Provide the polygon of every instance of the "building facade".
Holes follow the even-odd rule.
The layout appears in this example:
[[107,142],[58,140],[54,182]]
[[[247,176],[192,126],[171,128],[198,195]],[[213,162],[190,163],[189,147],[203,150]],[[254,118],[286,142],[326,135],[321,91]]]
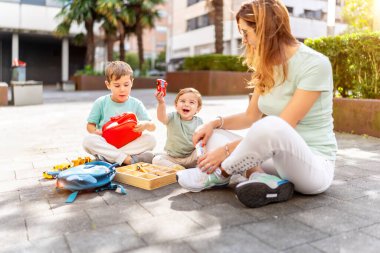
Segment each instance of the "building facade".
[[67,38],[57,38],[52,34],[60,21],[55,18],[62,6],[62,2],[58,0],[0,0],[0,80],[9,83],[11,79],[12,59],[19,59],[27,63],[26,70],[26,80],[34,80],[43,81],[44,84],[54,84],[58,82],[65,81],[77,70],[83,68],[85,59],[85,47],[81,47],[73,45],[70,39],[74,34],[85,31],[82,27],[73,26]]
[[[169,65],[169,70],[175,68],[177,63],[185,57],[194,55],[214,53],[214,28],[208,14],[209,10],[206,6],[206,1],[202,0],[170,0],[172,9],[169,19],[169,35],[167,47],[167,61]],[[289,12],[292,31],[296,38],[302,41],[307,38],[314,38],[327,35],[327,16],[328,0],[283,0]],[[236,55],[240,53],[241,43],[241,36],[237,28],[235,20],[235,13],[244,1],[242,0],[224,0],[224,54],[229,54]],[[346,26],[342,21],[340,17],[341,6],[343,6],[343,1],[336,1],[336,21],[334,34],[338,34],[344,31]]]

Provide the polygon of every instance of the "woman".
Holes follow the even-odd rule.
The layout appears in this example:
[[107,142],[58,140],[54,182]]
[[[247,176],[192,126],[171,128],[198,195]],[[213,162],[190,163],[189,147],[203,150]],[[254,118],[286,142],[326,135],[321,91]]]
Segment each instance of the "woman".
[[[255,87],[253,95],[245,112],[225,117],[220,117],[200,127],[193,136],[194,144],[201,140],[206,146],[207,153],[198,160],[198,167],[177,173],[178,182],[181,186],[195,192],[214,187],[227,185],[232,174],[245,174],[249,179],[237,185],[235,191],[239,200],[248,207],[258,207],[269,203],[283,201],[292,197],[293,189],[304,194],[317,194],[326,190],[331,184],[333,179],[337,146],[333,129],[332,108],[333,86],[331,65],[328,58],[297,41],[291,34],[288,11],[280,0],[256,0],[242,5],[235,17],[245,45],[245,63],[254,71],[250,84]],[[249,128],[246,136],[242,138],[222,129],[234,130]],[[262,119],[263,114],[268,115]]]

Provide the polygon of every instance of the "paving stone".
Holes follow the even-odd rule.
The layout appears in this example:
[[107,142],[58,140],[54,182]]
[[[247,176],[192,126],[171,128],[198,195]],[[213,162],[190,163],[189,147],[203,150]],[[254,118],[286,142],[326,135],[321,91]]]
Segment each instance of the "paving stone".
[[27,232],[24,218],[17,218],[19,219],[15,219],[3,220],[1,224],[2,229],[0,229],[0,245],[4,246],[9,245],[25,242],[28,238],[27,237]]
[[225,252],[237,252],[241,253],[264,252],[269,253],[277,251],[272,248],[243,230],[239,228],[235,227],[233,228],[227,229],[208,232],[195,236],[184,239],[191,247],[198,252],[216,253]]
[[2,252],[13,253],[25,252],[32,253],[50,252],[71,253],[71,252],[67,243],[66,242],[65,238],[62,236],[57,236],[59,237],[46,238],[43,240],[38,240],[22,242],[18,242],[14,244],[7,247],[1,249]]
[[297,246],[292,248],[285,251],[283,252],[286,253],[315,253],[319,253],[323,252],[307,244],[302,244],[304,245]]
[[187,190],[181,187],[180,187],[178,183],[174,183],[154,190],[152,192],[154,195],[159,197],[162,196],[176,195],[183,194],[188,192]]
[[51,216],[53,213],[47,200],[35,200],[31,201],[22,201],[20,207],[23,217],[27,218],[30,217],[38,217]]
[[368,227],[361,229],[361,233],[362,232],[366,234],[370,235],[377,238],[378,239],[380,239],[380,224],[378,223],[373,225],[372,225]]
[[75,211],[77,212],[65,213],[48,216],[27,218],[26,222],[28,230],[28,235],[31,240],[41,239],[54,236],[58,236],[63,234],[67,232],[73,232],[85,230],[89,230],[92,226],[92,224],[88,216],[82,211]]
[[1,173],[0,174],[0,182],[5,181],[12,181],[16,179],[15,172],[12,170],[1,170],[1,167],[0,169]]
[[98,227],[102,227],[126,222],[127,221],[135,219],[145,219],[153,217],[150,213],[135,201],[125,201],[127,202],[122,202],[118,205],[97,207],[91,208],[85,210],[88,215],[92,221],[92,224],[94,224]]
[[39,179],[42,177],[42,171],[40,170],[32,169],[28,169],[26,170],[17,170],[15,171],[16,177],[16,179],[24,179],[33,178],[38,180]]
[[336,252],[355,253],[359,252],[374,253],[378,253],[380,246],[380,240],[362,233],[360,232],[354,231],[352,232],[345,233],[338,235],[334,236],[312,243],[311,245],[327,253],[332,252]]
[[19,203],[15,203],[9,204],[10,203],[6,204],[0,205],[0,224],[3,224],[4,222],[16,219],[24,219],[23,214],[21,210],[21,204]]
[[[242,228],[261,240],[266,243],[279,250],[283,250],[299,245],[320,239],[328,236],[328,235],[305,225],[289,217],[282,217],[277,219],[273,219],[273,218],[258,222],[244,225],[241,226]],[[286,237],[282,236],[286,234]]]
[[263,220],[269,218],[276,218],[293,213],[294,213],[298,212],[303,210],[302,209],[293,204],[291,199],[290,201],[279,203],[272,204],[265,206],[257,208],[247,208],[245,209],[247,213],[248,213],[254,217],[259,220]]
[[208,230],[212,230],[230,227],[242,224],[250,223],[256,221],[254,217],[245,212],[230,205],[230,204],[225,203],[223,204],[218,204],[204,207],[200,209],[188,212],[185,212],[185,215]]
[[172,213],[169,215],[165,215],[157,216],[148,219],[134,220],[128,222],[131,226],[138,234],[142,238],[148,243],[151,244],[164,242],[182,238],[188,236],[204,231],[202,227],[194,222],[183,214],[176,213]]
[[2,182],[0,185],[0,193],[3,192],[8,192],[12,191],[25,190],[32,189],[35,187],[39,187],[40,185],[38,181],[34,179],[25,179],[23,180],[14,180]]
[[196,253],[196,252],[192,250],[190,246],[184,242],[180,241],[181,242],[172,242],[169,244],[160,244],[152,245],[133,250],[127,251],[130,253],[179,253],[177,252],[186,253]]
[[[42,171],[49,170],[54,165],[87,155],[82,148],[83,137],[87,134],[85,129],[86,119],[94,100],[109,91],[81,91],[66,93],[44,88],[44,105],[1,108],[2,117],[9,120],[0,122],[0,145],[7,145],[0,153],[0,222],[2,229],[0,233],[0,251],[21,252],[41,252],[55,250],[60,252],[88,251],[85,243],[80,242],[80,237],[89,235],[98,238],[105,234],[102,230],[117,226],[129,233],[128,225],[133,228],[131,247],[125,248],[123,239],[115,240],[110,251],[161,252],[277,252],[271,245],[239,227],[248,226],[258,233],[262,230],[262,235],[283,232],[277,247],[288,244],[295,247],[283,249],[287,252],[322,252],[324,248],[317,248],[312,243],[323,242],[326,238],[316,241],[308,241],[312,230],[322,234],[330,233],[328,238],[338,237],[346,231],[360,232],[363,243],[369,244],[371,238],[377,241],[380,218],[380,195],[376,177],[380,175],[380,139],[340,133],[336,134],[340,148],[337,155],[335,179],[332,186],[326,193],[315,196],[305,196],[297,194],[289,201],[254,209],[247,208],[236,199],[232,188],[205,191],[200,193],[190,193],[175,183],[153,191],[148,191],[130,186],[125,186],[129,195],[121,195],[111,191],[99,193],[81,193],[73,204],[64,204],[69,192],[56,192],[55,181],[41,179]],[[222,107],[225,115],[238,111],[248,104],[247,96],[234,96],[203,97],[204,106],[199,114],[206,122],[219,114]],[[141,99],[157,124],[155,134],[158,144],[153,151],[162,152],[165,143],[166,129],[156,118],[156,103],[151,90],[133,90],[133,95]],[[295,225],[301,223],[310,230],[300,236],[299,240],[310,242],[293,245]],[[174,93],[167,93],[168,111],[173,111]],[[284,220],[290,217],[299,221],[286,227]],[[243,136],[248,130],[234,131]],[[72,239],[69,249],[66,235]],[[70,124],[64,124],[68,119],[69,114]],[[277,228],[272,230],[264,230],[270,227]],[[255,223],[261,224],[256,228]],[[102,242],[103,238],[96,241]]]
[[119,203],[121,201],[129,201],[145,199],[149,198],[153,198],[156,196],[150,191],[134,187],[133,186],[123,185],[127,193],[127,195],[121,195],[111,191],[105,191],[101,193],[100,194],[107,204],[112,205]]
[[374,222],[380,222],[380,208],[376,207],[372,205],[374,204],[369,201],[366,201],[366,198],[362,199],[358,199],[354,201],[341,201],[333,203],[329,206],[340,211],[342,211],[361,218],[367,220]]
[[242,208],[243,206],[237,199],[232,189],[227,188],[225,189],[221,189],[209,190],[198,193],[187,192],[186,194],[189,198],[203,206],[218,204],[223,203],[228,203],[236,207],[238,207]]
[[50,196],[55,195],[56,190],[55,187],[55,182],[51,182],[53,183],[49,186],[45,186],[43,185],[40,187],[38,187],[26,190],[20,190],[20,200],[23,201],[42,200],[48,199]]
[[359,167],[347,165],[344,165],[346,166],[336,168],[335,171],[335,177],[338,176],[342,176],[348,179],[354,179],[362,177],[365,177],[374,174],[374,172],[369,170],[364,169]]
[[[104,207],[108,205],[104,200],[98,193],[92,192],[80,192],[76,199],[73,203],[64,203],[69,195],[69,191],[61,194],[57,192],[57,197],[49,196],[49,202],[52,210],[54,214],[55,214],[78,211],[98,207]],[[118,193],[113,193],[116,194]]]
[[[357,166],[361,168],[361,169],[370,170],[368,171],[373,171],[377,174],[379,174],[380,172],[380,162],[376,161],[377,162],[372,162],[364,161],[362,162]],[[378,149],[377,147],[377,153],[379,149],[380,151],[380,146]]]
[[368,193],[365,189],[361,188],[355,186],[350,184],[349,181],[344,181],[334,180],[333,184],[325,191],[325,194],[334,198],[342,200],[351,200],[362,197],[368,195]]
[[199,209],[201,205],[194,201],[188,198],[186,194],[181,194],[176,195],[171,195],[151,198],[137,201],[145,208],[154,215],[168,214],[172,212],[181,211],[189,211]]
[[290,216],[301,222],[305,224],[321,231],[322,232],[331,234],[344,232],[356,229],[361,227],[368,226],[372,222],[348,213],[342,210],[338,210],[330,207],[321,207],[315,209],[307,210],[292,214]]
[[366,177],[350,180],[350,184],[357,187],[369,190],[376,192],[380,192],[380,174],[376,175],[371,175]]
[[296,206],[306,210],[307,209],[311,209],[319,207],[326,206],[334,202],[340,201],[323,193],[316,195],[304,195],[297,193],[296,193],[291,200],[291,203]]
[[23,170],[32,170],[33,168],[33,164],[31,160],[27,159],[25,160],[27,161],[22,161],[22,158],[20,157],[21,158],[16,161],[18,162],[12,162],[10,166],[11,166],[12,169],[16,171]]
[[134,248],[141,247],[146,245],[143,240],[138,237],[128,224],[124,223],[105,227],[98,227],[94,230],[81,231],[72,233],[67,233],[66,236],[68,242],[73,253],[78,252],[97,252],[101,253],[106,252],[117,252],[126,251]]

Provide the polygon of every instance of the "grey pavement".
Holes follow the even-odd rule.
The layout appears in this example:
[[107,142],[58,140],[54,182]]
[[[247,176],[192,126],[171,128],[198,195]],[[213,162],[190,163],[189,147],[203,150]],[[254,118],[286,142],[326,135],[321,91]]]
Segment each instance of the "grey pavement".
[[[55,191],[55,181],[41,179],[42,171],[49,170],[53,165],[74,159],[85,154],[81,146],[85,131],[86,118],[93,101],[108,91],[72,92],[55,91],[54,87],[44,89],[44,105],[18,107],[10,106],[0,108],[0,252],[205,252],[380,252],[380,139],[370,137],[337,133],[339,149],[336,165],[336,176],[332,185],[325,193],[315,196],[295,195],[290,201],[253,209],[244,208],[234,196],[232,187],[222,190],[211,190],[199,193],[190,193],[174,184],[152,191],[126,186],[127,196],[110,191],[99,193],[81,193],[73,204],[64,204],[68,193]],[[244,110],[248,103],[248,96],[204,97],[204,105],[200,114],[206,121],[218,115],[226,115]],[[155,134],[158,140],[156,151],[162,150],[165,140],[165,129],[156,119],[154,94],[153,90],[133,90],[132,95],[141,99],[146,105],[157,124],[158,128]],[[172,105],[175,94],[167,94],[167,104]],[[169,106],[167,110],[173,110],[173,106]],[[245,131],[237,132],[244,135]]]

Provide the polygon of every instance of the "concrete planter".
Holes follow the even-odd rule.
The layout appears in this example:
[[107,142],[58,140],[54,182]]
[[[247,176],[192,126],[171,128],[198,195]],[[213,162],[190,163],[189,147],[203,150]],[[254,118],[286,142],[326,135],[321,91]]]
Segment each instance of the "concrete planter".
[[134,80],[133,84],[133,88],[131,89],[156,89],[156,80],[160,77],[136,77]]
[[334,98],[333,108],[334,126],[334,130],[339,131],[357,134],[365,134],[376,137],[380,137],[380,100],[370,99],[354,99],[338,98]]
[[96,76],[80,75],[76,75],[78,76],[73,76],[71,79],[75,82],[76,88],[76,90],[103,90],[107,89],[105,83],[105,77],[103,76]]
[[168,91],[177,93],[181,89],[187,87],[192,87],[198,90],[202,95],[209,96],[232,95],[236,95],[247,94],[253,90],[251,89],[247,89],[246,85],[251,75],[245,72],[219,71],[179,71],[177,72],[170,72],[166,73],[166,79],[168,83]]

